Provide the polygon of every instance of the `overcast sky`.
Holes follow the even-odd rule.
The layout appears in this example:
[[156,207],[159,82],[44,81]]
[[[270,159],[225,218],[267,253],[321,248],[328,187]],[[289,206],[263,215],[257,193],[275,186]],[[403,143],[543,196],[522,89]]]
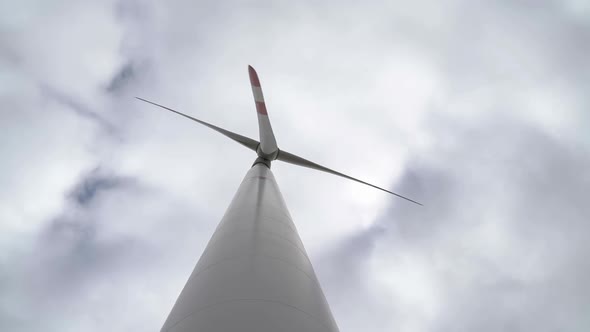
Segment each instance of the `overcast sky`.
[[531,331],[590,331],[590,318],[590,42],[590,3],[584,0],[454,1],[201,1],[197,0],[141,1],[22,0],[0,2],[0,331],[158,331],[255,156],[252,152],[203,127],[133,99],[138,95],[255,139],[259,133],[246,69],[249,64],[258,69],[279,148],[422,201],[423,208],[345,179],[274,162],[273,170],[342,332]]

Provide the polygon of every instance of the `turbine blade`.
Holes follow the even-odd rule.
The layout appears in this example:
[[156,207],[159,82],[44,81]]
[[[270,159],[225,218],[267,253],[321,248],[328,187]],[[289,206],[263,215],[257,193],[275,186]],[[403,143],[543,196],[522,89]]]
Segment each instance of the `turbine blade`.
[[248,65],[249,76],[256,106],[259,129],[260,145],[261,149],[264,154],[271,154],[278,150],[276,141],[270,122],[267,111],[259,78],[254,68]]
[[195,118],[172,109],[167,107],[147,100],[139,97],[134,97],[137,99],[142,101],[159,107],[199,123],[214,130],[231,139],[254,151],[258,148],[259,142],[255,140],[224,129],[218,127],[201,120]]
[[364,184],[383,191],[401,198],[403,199],[422,206],[422,204],[418,202],[406,197],[369,183],[363,181],[333,170],[310,161],[303,158],[287,152],[283,150],[280,150],[276,160],[279,160],[288,163],[317,170],[329,173],[335,175]]

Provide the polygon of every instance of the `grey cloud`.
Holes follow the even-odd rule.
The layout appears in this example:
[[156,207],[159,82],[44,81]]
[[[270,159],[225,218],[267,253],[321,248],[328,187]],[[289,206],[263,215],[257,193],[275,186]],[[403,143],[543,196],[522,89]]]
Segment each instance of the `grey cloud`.
[[114,125],[99,113],[75,98],[57,90],[48,85],[41,84],[40,87],[42,94],[64,106],[79,116],[86,119],[90,120],[95,123],[108,134],[114,137],[118,134]]
[[102,170],[100,168],[96,168],[92,171],[79,182],[69,195],[76,203],[83,206],[89,203],[96,198],[96,195],[103,191],[114,190],[126,187],[134,183],[133,179],[124,177],[101,174]]
[[[302,172],[312,185],[303,185],[295,168],[277,176],[307,247],[317,249],[309,253],[342,331],[539,330],[587,331],[589,269],[583,258],[587,256],[588,182],[588,70],[583,57],[588,51],[588,20],[567,10],[562,1],[474,2],[469,1],[360,3],[344,2],[218,2],[214,4],[189,1],[121,1],[97,5],[91,2],[67,6],[68,10],[50,10],[18,31],[18,37],[0,36],[3,62],[23,67],[15,75],[52,84],[43,96],[106,128],[114,125],[124,139],[113,145],[108,130],[81,142],[78,119],[68,119],[69,133],[48,147],[38,143],[45,137],[57,137],[53,131],[25,146],[15,144],[13,156],[43,156],[18,162],[6,179],[22,179],[21,166],[32,160],[40,166],[32,170],[48,179],[42,186],[55,188],[54,175],[67,190],[45,191],[26,180],[7,190],[7,198],[19,189],[27,193],[20,200],[8,201],[10,223],[0,231],[12,240],[2,243],[0,282],[0,331],[158,330],[235,189],[252,156],[238,155],[242,150],[187,123],[150,110],[140,111],[130,97],[137,94],[202,114],[204,119],[246,134],[257,132],[245,67],[250,62],[260,70],[281,144],[329,166],[345,165],[368,172],[390,151],[394,163],[404,163],[405,174],[391,188],[426,204],[421,208],[392,198],[372,225],[360,228],[359,208],[380,209],[382,201],[356,205],[361,198],[354,190],[335,190],[331,178]],[[11,114],[2,112],[3,142],[13,142],[20,133],[42,131],[47,116],[29,86],[22,84],[23,94],[7,94],[26,112],[11,129]],[[63,206],[48,205],[43,223],[14,231],[11,224],[34,224],[30,205],[64,195]],[[424,82],[434,81],[434,95],[410,95]],[[64,36],[59,46],[32,32],[46,27],[52,36]],[[94,24],[57,24],[71,18],[90,18],[101,15]],[[78,27],[80,34],[61,33]],[[416,269],[427,278],[413,278]],[[426,99],[426,110],[415,99]],[[31,126],[32,114],[41,125]],[[35,58],[44,51],[51,57]],[[344,236],[341,229],[355,230]],[[81,48],[97,46],[87,53]],[[97,163],[102,168],[88,172]]]
[[590,291],[581,281],[590,278],[590,267],[584,258],[590,251],[584,237],[590,230],[587,218],[590,214],[586,199],[590,189],[590,160],[587,148],[580,145],[566,145],[535,129],[505,120],[495,120],[484,125],[444,128],[437,124],[438,137],[444,142],[444,135],[453,135],[455,142],[451,145],[430,150],[410,160],[408,167],[420,175],[421,186],[416,186],[413,177],[403,177],[398,187],[410,191],[420,188],[416,194],[424,195],[425,209],[413,209],[398,203],[379,219],[379,224],[388,229],[388,236],[380,238],[382,249],[394,252],[409,252],[432,262],[430,273],[440,281],[439,290],[440,311],[432,323],[431,330],[480,331],[494,331],[499,329],[509,331],[554,330],[585,331],[589,326],[578,318],[586,316]]
[[[436,283],[417,285],[431,291],[438,308],[433,316],[427,313],[427,304],[417,310],[426,315],[417,328],[432,331],[515,331],[550,330],[586,331],[589,323],[580,317],[588,316],[590,289],[583,281],[590,278],[590,266],[585,258],[590,252],[585,236],[590,230],[587,218],[590,214],[586,198],[590,190],[590,155],[584,146],[567,146],[539,130],[505,119],[496,119],[488,122],[449,121],[445,127],[440,120],[433,129],[438,142],[433,148],[413,156],[407,166],[409,170],[394,188],[421,198],[426,206],[416,207],[396,199],[374,225],[326,251],[319,263],[319,274],[338,321],[345,323],[343,331],[364,327],[373,330],[405,329],[412,317],[408,315],[408,303],[401,298],[391,298],[387,286],[374,277],[385,272],[369,263],[376,257],[393,269],[404,268],[401,256],[413,257],[420,262],[429,262],[423,267]],[[402,270],[392,273],[407,273]]]
[[394,313],[388,308],[383,306],[379,299],[379,289],[372,287],[370,277],[368,260],[374,252],[375,245],[385,233],[385,229],[377,224],[344,238],[324,252],[322,256],[313,262],[315,266],[328,300],[331,305],[336,320],[339,324],[341,331],[369,330],[374,331],[388,331],[392,328],[388,325],[388,320]]
[[129,63],[124,65],[122,69],[115,75],[107,87],[107,92],[115,92],[121,89],[126,85],[127,85],[129,81],[133,80],[135,75],[135,71],[133,64]]
[[108,225],[101,224],[101,219],[93,211],[97,203],[109,195],[123,191],[130,191],[136,194],[140,194],[140,189],[134,179],[107,174],[101,168],[95,168],[80,179],[68,196],[69,200],[61,214],[52,219],[40,233],[35,254],[35,261],[31,275],[42,277],[42,282],[46,283],[42,289],[48,290],[52,293],[56,291],[63,291],[63,287],[69,288],[76,287],[78,283],[84,283],[98,272],[108,270],[108,266],[115,265],[138,244],[132,236],[123,235],[113,236],[105,236],[104,232],[109,232]]
[[[50,329],[54,321],[60,317],[70,301],[80,294],[86,293],[92,288],[91,284],[107,271],[115,271],[123,259],[139,247],[144,247],[131,237],[120,236],[114,238],[104,237],[105,228],[92,211],[92,203],[98,200],[98,194],[106,195],[110,191],[124,190],[134,185],[132,180],[108,175],[98,168],[83,176],[69,196],[69,202],[61,213],[46,224],[36,237],[33,247],[12,257],[1,274],[3,281],[0,285],[5,301],[12,301],[12,310],[3,311],[0,327],[13,331],[37,331],[41,324]],[[31,320],[31,316],[35,316],[35,320]],[[26,315],[21,314],[26,311]]]
[[[166,312],[160,306],[169,307],[196,260],[195,252],[204,242],[206,236],[211,233],[214,225],[205,223],[206,218],[196,214],[191,207],[181,200],[171,198],[160,190],[148,187],[137,178],[119,175],[106,167],[96,167],[82,175],[66,194],[63,208],[36,232],[25,250],[16,250],[1,263],[0,276],[0,328],[12,331],[37,331],[42,329],[56,331],[73,331],[101,327],[109,330],[121,328],[132,330],[154,329],[164,320]],[[131,316],[137,314],[134,308],[142,307],[144,313],[147,305],[153,311],[151,315],[123,323]],[[167,274],[174,270],[175,283],[167,284]],[[177,230],[186,235],[180,237]]]
[[120,52],[124,60],[122,66],[114,75],[106,87],[106,91],[109,93],[127,97],[129,91],[140,86],[144,82],[149,84],[154,82],[153,71],[156,70],[157,60],[158,62],[156,49],[159,44],[159,36],[155,30],[154,13],[155,9],[153,3],[142,1],[120,1],[115,5],[114,13],[123,29],[123,37],[120,48]]

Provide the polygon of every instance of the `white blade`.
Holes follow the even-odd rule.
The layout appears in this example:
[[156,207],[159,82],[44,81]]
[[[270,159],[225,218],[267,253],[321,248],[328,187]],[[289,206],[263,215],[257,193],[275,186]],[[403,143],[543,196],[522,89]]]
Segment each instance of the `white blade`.
[[218,127],[201,120],[192,117],[172,109],[162,105],[143,99],[144,98],[134,97],[137,99],[145,102],[162,108],[167,110],[199,123],[212,129],[233,140],[241,144],[254,151],[258,148],[259,142],[255,140],[224,129]]
[[288,163],[313,169],[325,172],[346,178],[372,187],[386,192],[411,202],[422,206],[422,204],[418,202],[406,197],[369,183],[363,181],[344,174],[333,170],[310,161],[295,155],[287,152],[283,150],[280,150],[276,160],[279,160]]
[[259,78],[253,67],[248,66],[249,76],[256,107],[258,119],[259,129],[260,145],[261,149],[264,154],[272,154],[278,150],[276,141],[270,122],[267,111]]

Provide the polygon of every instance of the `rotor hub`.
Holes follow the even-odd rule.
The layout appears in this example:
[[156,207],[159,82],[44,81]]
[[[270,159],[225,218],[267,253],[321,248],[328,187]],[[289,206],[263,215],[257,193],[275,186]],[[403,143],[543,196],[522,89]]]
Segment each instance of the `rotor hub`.
[[278,156],[279,152],[279,149],[278,149],[271,153],[265,153],[262,149],[260,144],[259,144],[256,149],[256,152],[259,158],[261,158],[265,159],[269,161],[276,160]]

